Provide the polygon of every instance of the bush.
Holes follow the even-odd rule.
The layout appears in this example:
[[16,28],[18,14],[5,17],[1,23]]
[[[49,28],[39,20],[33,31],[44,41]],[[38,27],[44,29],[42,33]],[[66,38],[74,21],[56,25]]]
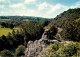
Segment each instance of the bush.
[[25,53],[25,46],[21,45],[19,47],[18,45],[18,49],[17,47],[15,54],[15,57],[19,56],[23,56]]
[[63,43],[61,43],[57,42],[57,43],[52,44],[46,48],[47,50],[56,51],[60,48],[64,46]]
[[58,54],[61,56],[65,56],[66,57],[71,56],[75,54],[76,54],[78,49],[77,50],[77,45],[75,44],[70,43],[68,44],[62,48],[59,49],[57,53]]
[[77,55],[78,47],[78,46],[79,45],[70,43],[64,46],[62,43],[54,43],[56,44],[52,44],[49,46],[47,48],[49,52],[50,53],[46,53],[49,54],[46,56],[51,57],[69,57],[75,55]]
[[14,55],[8,50],[4,50],[0,52],[0,56],[4,57],[9,56],[7,57],[12,56]]
[[[45,26],[44,23],[44,22],[31,21],[26,21],[28,22],[23,22],[20,26],[23,30],[24,31],[25,29],[28,34],[29,35],[26,35],[28,40],[32,40],[32,41],[36,39],[38,36],[42,35],[42,34],[44,31],[43,27]],[[26,34],[26,33],[25,32],[25,34]]]
[[73,20],[75,21],[69,21],[63,28],[62,37],[65,41],[66,40],[79,41],[80,41],[80,21],[77,21]]

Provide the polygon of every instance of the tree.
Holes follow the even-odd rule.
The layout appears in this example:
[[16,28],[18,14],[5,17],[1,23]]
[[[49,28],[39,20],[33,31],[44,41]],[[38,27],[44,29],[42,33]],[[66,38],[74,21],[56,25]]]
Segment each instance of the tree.
[[50,28],[50,32],[52,35],[56,35],[57,31],[57,28],[54,26],[53,26]]
[[[9,42],[6,36],[3,35],[1,38],[2,38],[3,44],[2,42],[3,49],[9,49]],[[5,45],[6,45],[6,46],[5,47]]]
[[4,22],[2,22],[1,25],[2,27],[6,27],[6,23]]
[[26,36],[30,36],[26,39],[29,40],[33,40],[31,41],[35,40],[38,36],[41,36],[44,30],[43,29],[43,23],[44,22],[40,23],[36,21],[27,21],[29,22],[24,22],[20,25],[22,29],[27,31],[28,35]]
[[13,56],[12,52],[11,52],[8,50],[4,50],[0,52],[0,56],[3,57],[12,57]]
[[26,48],[27,46],[27,35],[28,37],[27,32],[24,28],[24,44]]
[[57,32],[57,28],[55,26],[51,26],[49,30],[49,31],[48,35],[50,39],[51,39],[55,38],[52,36],[55,36]]
[[54,43],[56,44],[51,44],[51,45],[47,47],[47,49],[49,53],[48,52],[49,55],[47,56],[52,57],[70,57],[74,55],[77,55],[77,51],[79,46],[77,45],[79,44],[68,43],[70,44],[65,45],[61,43]]
[[4,42],[8,40],[7,39],[5,35],[2,35],[2,40],[3,38]]
[[80,41],[80,21],[77,21],[73,20],[75,21],[70,21],[64,26],[62,34],[62,38],[65,40],[71,40],[76,41]]
[[15,30],[13,28],[12,35],[14,38],[15,36]]
[[10,28],[13,29],[14,27],[14,25],[12,24],[10,24]]
[[19,34],[19,30],[17,30],[17,34]]
[[58,54],[63,57],[64,56],[65,57],[74,56],[72,55],[77,54],[77,49],[78,51],[77,47],[79,47],[75,44],[70,43],[65,46],[61,48],[57,51],[57,55]]
[[21,45],[19,46],[18,46],[17,50],[16,48],[15,57],[26,55],[25,54],[25,46]]

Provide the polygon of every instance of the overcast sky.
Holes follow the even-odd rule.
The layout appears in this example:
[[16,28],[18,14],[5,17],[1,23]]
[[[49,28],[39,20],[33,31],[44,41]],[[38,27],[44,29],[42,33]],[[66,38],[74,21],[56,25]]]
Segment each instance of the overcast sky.
[[79,8],[80,6],[80,0],[0,0],[0,16],[17,16],[15,15],[24,16],[36,16],[40,17],[53,18],[55,17],[64,11],[68,10],[70,8]]

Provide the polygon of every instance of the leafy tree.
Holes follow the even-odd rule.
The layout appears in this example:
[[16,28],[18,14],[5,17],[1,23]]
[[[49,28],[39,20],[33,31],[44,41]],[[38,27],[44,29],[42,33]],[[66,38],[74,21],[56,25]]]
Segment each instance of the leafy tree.
[[[6,37],[6,36],[3,35],[1,38],[2,38],[2,42],[1,40],[2,43],[1,47],[4,49],[8,49],[9,47],[9,43]],[[5,47],[5,45],[6,45],[6,46]]]
[[16,35],[14,28],[12,31],[12,36],[15,37],[15,33]]
[[52,35],[56,35],[57,31],[57,28],[54,26],[53,26],[50,28],[50,32]]
[[4,21],[3,23],[2,21],[1,26],[6,27],[6,23]]
[[51,26],[49,30],[49,31],[48,35],[49,39],[53,39],[57,32],[57,28],[55,26]]
[[13,56],[12,52],[11,52],[8,50],[4,50],[0,52],[0,56],[3,57],[12,57]]
[[21,33],[18,31],[20,30],[15,31],[17,32],[17,34]]
[[71,43],[59,49],[57,53],[58,54],[61,56],[63,56],[67,57],[71,56],[75,54],[77,54],[77,49],[78,51],[77,46],[77,45]]
[[27,47],[27,43],[29,39],[28,40],[29,36],[29,35],[27,31],[26,30],[25,28],[24,30],[24,43],[25,47]]
[[64,45],[61,43],[55,43],[57,44],[52,44],[48,47],[46,48],[51,51],[49,52],[48,56],[51,57],[70,57],[74,55],[77,55],[78,47],[78,45],[70,43],[66,45]]
[[61,43],[57,42],[57,43],[52,44],[45,49],[52,51],[53,51],[53,52],[58,50],[60,48],[64,46],[63,43]]
[[77,21],[71,21],[67,23],[64,27],[64,29],[62,35],[63,39],[65,40],[69,39],[67,40],[80,41],[80,22],[79,21],[75,22]]
[[29,22],[24,22],[20,25],[23,30],[26,30],[29,35],[30,36],[26,39],[32,40],[36,40],[34,39],[36,38],[41,35],[42,35],[43,31],[44,31],[43,28],[43,23],[40,23],[36,21],[27,21]]
[[24,53],[25,51],[25,46],[21,45],[19,47],[18,45],[18,49],[17,47],[15,54],[15,57],[22,56],[26,53]]
[[12,24],[10,24],[10,28],[13,29],[14,27],[14,25]]
[[2,35],[2,39],[5,41],[7,41],[7,39],[5,35]]

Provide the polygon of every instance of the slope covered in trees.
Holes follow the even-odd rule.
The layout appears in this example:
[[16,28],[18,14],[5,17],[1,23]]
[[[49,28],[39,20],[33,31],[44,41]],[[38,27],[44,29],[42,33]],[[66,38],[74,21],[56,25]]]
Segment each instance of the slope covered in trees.
[[75,8],[77,9],[70,9],[66,11],[65,11],[59,15],[55,18],[54,19],[49,25],[53,25],[53,24],[57,27],[61,27],[63,30],[62,35],[61,33],[62,39],[66,40],[79,41],[80,41],[79,37],[80,39],[80,8]]
[[65,11],[62,13],[56,16],[52,22],[51,21],[51,25],[53,23],[55,23],[56,26],[62,27],[68,23],[68,21],[72,21],[77,19],[80,18],[80,8],[75,8],[77,9],[70,9],[66,11]]

